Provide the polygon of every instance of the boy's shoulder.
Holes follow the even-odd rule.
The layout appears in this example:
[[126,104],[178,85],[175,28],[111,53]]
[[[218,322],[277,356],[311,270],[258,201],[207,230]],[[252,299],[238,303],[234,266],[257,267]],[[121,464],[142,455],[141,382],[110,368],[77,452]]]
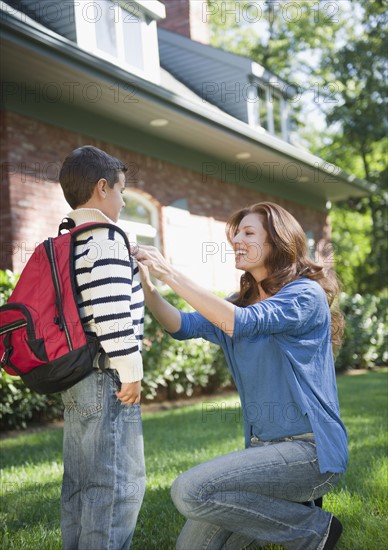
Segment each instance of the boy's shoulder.
[[95,222],[95,226],[91,225],[87,228],[87,232],[92,236],[94,240],[106,240],[117,241],[125,243],[127,237],[124,232],[120,227],[113,223],[109,224],[107,222],[106,226],[101,226],[100,222]]
[[90,227],[85,228],[85,232],[77,235],[76,238],[77,248],[82,244],[82,256],[86,255],[89,260],[93,258],[96,261],[106,260],[108,261],[112,260],[126,261],[131,263],[131,246],[126,235],[123,230],[114,224],[110,224],[105,227],[101,227],[90,225]]

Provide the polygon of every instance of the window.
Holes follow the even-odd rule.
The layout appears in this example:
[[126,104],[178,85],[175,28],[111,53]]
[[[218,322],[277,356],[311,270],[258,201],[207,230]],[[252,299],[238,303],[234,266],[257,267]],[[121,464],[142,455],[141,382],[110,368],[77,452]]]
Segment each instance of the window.
[[[118,0],[95,0],[91,2],[75,2],[75,14],[77,38],[78,45],[83,49],[134,73],[158,82],[159,78],[159,59],[156,22],[149,11],[145,9],[140,1],[133,0],[129,2]],[[153,5],[160,3],[155,1]],[[160,15],[154,17],[160,19]]]
[[271,96],[272,102],[272,107],[273,129],[273,134],[279,137],[282,137],[282,100],[280,96],[272,92]]
[[288,103],[278,91],[273,86],[260,83],[257,86],[257,94],[254,102],[252,97],[248,106],[248,117],[250,125],[257,128],[263,128],[271,134],[288,141],[289,137],[288,118]]
[[316,251],[316,245],[313,231],[309,230],[308,229],[305,233],[306,237],[307,245],[309,252],[309,254],[310,258],[314,260]]
[[268,129],[268,124],[267,95],[266,90],[263,86],[258,86],[257,91],[258,89],[258,123],[262,128]]
[[129,190],[125,190],[123,196],[125,204],[120,216],[119,225],[128,235],[130,242],[155,246],[159,247],[158,230],[158,213],[156,208],[150,201],[140,194]]
[[[116,17],[113,9],[114,5],[109,1],[100,2],[101,13],[98,18],[95,12],[96,22],[96,48],[112,56],[118,57],[115,22]],[[95,5],[94,10],[97,9]]]
[[142,22],[139,17],[132,16],[133,20],[130,32],[124,32],[122,39],[123,39],[124,54],[125,62],[133,66],[143,69],[144,67],[144,53],[143,48],[139,48],[139,44],[142,44],[142,26],[146,27],[148,21]]

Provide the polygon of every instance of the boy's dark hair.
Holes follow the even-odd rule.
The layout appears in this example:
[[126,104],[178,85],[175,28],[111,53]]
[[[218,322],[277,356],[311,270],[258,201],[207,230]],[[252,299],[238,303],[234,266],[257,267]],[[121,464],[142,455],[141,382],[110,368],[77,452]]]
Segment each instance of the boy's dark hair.
[[99,149],[91,145],[87,145],[76,149],[69,154],[64,161],[59,174],[59,181],[66,199],[70,206],[74,209],[81,205],[86,203],[91,197],[96,184],[101,179],[106,179],[110,188],[113,188],[118,179],[119,172],[126,172],[127,168],[123,162]]

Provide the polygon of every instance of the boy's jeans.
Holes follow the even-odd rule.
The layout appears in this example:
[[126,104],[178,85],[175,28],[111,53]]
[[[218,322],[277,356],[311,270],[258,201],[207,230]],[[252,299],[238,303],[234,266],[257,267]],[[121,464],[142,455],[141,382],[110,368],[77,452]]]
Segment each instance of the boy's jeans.
[[314,438],[260,445],[219,457],[194,467],[180,475],[174,482],[172,488],[172,497],[177,509],[188,518],[175,546],[179,550],[239,550],[253,544],[248,548],[258,548],[273,543],[281,544],[289,550],[321,550],[326,540],[332,515],[318,507],[302,505],[306,501],[312,501],[329,491],[338,481],[341,474],[319,472]]
[[97,371],[62,394],[65,410],[64,439],[63,449],[64,471],[62,490],[62,507],[61,522],[63,550],[129,550],[145,489],[145,472],[142,427],[140,405],[126,406],[114,395],[118,388],[116,382],[104,372]]

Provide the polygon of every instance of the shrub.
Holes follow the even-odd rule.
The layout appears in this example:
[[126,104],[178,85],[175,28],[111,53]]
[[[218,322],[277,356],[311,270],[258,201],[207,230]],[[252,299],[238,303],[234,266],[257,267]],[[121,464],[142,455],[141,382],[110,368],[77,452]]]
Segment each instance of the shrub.
[[[47,396],[38,394],[28,389],[21,380],[20,378],[8,375],[3,369],[0,369],[0,429],[6,429],[25,428],[28,423],[44,420],[45,421],[54,420],[62,416],[62,403],[60,395]],[[9,297],[19,277],[8,270],[4,271],[0,271],[0,305],[4,304]]]
[[338,354],[336,361],[336,368],[339,370],[344,370],[352,368],[357,369],[379,365],[387,364],[388,360],[388,354],[386,346],[387,326],[387,319],[386,315],[388,302],[387,293],[384,291],[379,294],[373,295],[370,294],[362,296],[359,294],[353,295],[341,294],[341,308],[345,317],[346,324],[343,344]]
[[[144,361],[144,377],[143,381],[144,395],[147,399],[154,399],[161,388],[165,388],[165,392],[168,399],[184,394],[190,396],[196,387],[217,389],[229,384],[231,380],[223,354],[216,345],[201,339],[178,341],[171,338],[160,326],[150,313],[146,310],[144,331],[145,335],[143,343],[144,347],[143,357]],[[183,311],[191,311],[190,306],[181,298],[171,291],[162,293],[168,302]]]
[[[170,400],[180,395],[192,395],[195,389],[202,388],[213,391],[230,383],[230,376],[222,352],[213,344],[200,340],[181,342],[174,340],[163,330],[147,310],[145,320],[143,397],[151,401],[159,393]],[[60,394],[48,396],[38,394],[29,390],[19,378],[6,374],[1,368],[0,373],[0,425],[3,429],[24,428],[29,423],[41,420],[54,420],[62,416],[62,403]],[[0,305],[6,302],[18,278],[9,271],[0,271]],[[170,291],[164,294],[168,301],[180,309],[187,311],[190,309],[186,302]]]
[[11,270],[0,270],[0,306],[6,303],[9,297],[19,278],[19,275],[14,274]]
[[[173,339],[163,330],[146,309],[145,319],[143,396],[148,400],[152,400],[159,396],[169,399],[182,395],[190,396],[195,392],[211,393],[232,383],[223,353],[218,346],[200,339],[180,342]],[[341,295],[341,307],[346,319],[346,325],[343,345],[338,354],[335,367],[339,370],[368,367],[387,363],[388,355],[385,345],[386,328],[387,293],[379,295]],[[31,421],[43,420],[53,420],[62,416],[62,402],[59,394],[51,396],[40,395],[30,391],[19,378],[10,376],[0,369],[0,426],[5,429],[24,427]],[[0,306],[7,300],[18,277],[9,271],[0,271]],[[162,294],[173,305],[184,312],[191,309],[184,300],[175,295],[171,290]]]
[[50,396],[37,394],[26,387],[20,378],[11,376],[1,370],[0,379],[0,428],[6,430],[11,429],[26,428],[28,423],[37,422],[45,422],[55,420],[62,417],[63,406],[60,394],[55,394]]

